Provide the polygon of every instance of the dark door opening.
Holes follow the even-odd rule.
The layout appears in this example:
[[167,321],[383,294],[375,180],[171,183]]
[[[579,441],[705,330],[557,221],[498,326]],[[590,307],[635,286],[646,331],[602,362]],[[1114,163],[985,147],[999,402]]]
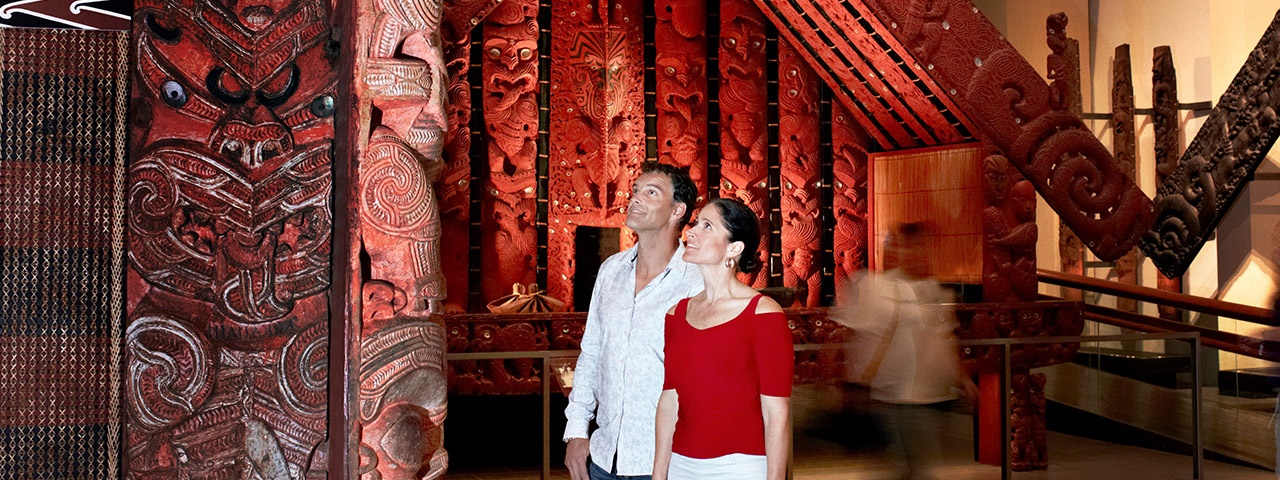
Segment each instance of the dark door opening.
[[620,247],[620,229],[580,226],[576,228],[575,247],[574,305],[576,311],[585,311],[589,308],[591,296],[600,265],[605,259],[619,251]]

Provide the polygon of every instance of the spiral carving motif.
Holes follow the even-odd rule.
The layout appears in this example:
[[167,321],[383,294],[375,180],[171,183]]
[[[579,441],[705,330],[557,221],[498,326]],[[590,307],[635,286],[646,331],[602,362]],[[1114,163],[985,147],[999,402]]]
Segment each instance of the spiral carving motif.
[[327,411],[328,388],[328,323],[320,322],[291,339],[284,345],[276,374],[281,397],[292,411],[312,418],[322,418]]
[[170,426],[188,417],[199,409],[209,397],[214,385],[211,378],[215,366],[208,342],[194,330],[180,321],[160,316],[145,316],[135,320],[128,328],[126,342],[128,349],[128,383],[126,387],[130,397],[131,426],[141,432],[149,432]]
[[385,128],[376,129],[371,139],[368,153],[360,165],[362,184],[360,195],[363,218],[369,225],[387,233],[405,235],[420,241],[428,240],[426,225],[438,222],[438,209],[430,182],[426,179],[421,162],[410,145]]

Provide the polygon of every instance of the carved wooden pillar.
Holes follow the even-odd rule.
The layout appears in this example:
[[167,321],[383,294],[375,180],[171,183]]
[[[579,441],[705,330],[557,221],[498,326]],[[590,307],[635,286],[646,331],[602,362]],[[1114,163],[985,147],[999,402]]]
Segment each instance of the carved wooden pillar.
[[657,131],[658,161],[687,168],[703,197],[707,191],[707,167],[706,163],[708,123],[707,42],[707,16],[705,0],[658,0],[656,5],[655,48]]
[[[1046,24],[1047,41],[1052,53],[1047,57],[1048,74],[1050,81],[1050,108],[1057,110],[1069,110],[1071,99],[1078,96],[1079,87],[1078,50],[1071,51],[1071,39],[1067,38],[1065,30],[1068,20],[1064,14],[1059,13],[1048,17]],[[1083,276],[1084,254],[1084,247],[1078,236],[1060,218],[1059,223],[1059,250],[1062,272]],[[1081,300],[1082,292],[1076,289],[1063,289],[1064,298],[1070,300]],[[1073,53],[1076,62],[1074,70],[1071,61]],[[1078,43],[1073,45],[1078,49]]]
[[[1129,179],[1134,180],[1136,172],[1136,157],[1134,115],[1134,104],[1129,45],[1125,44],[1116,47],[1113,63],[1112,102],[1113,154],[1121,170]],[[1137,285],[1136,269],[1139,252],[1135,249],[1116,260],[1115,268],[1118,283]],[[1117,296],[1117,309],[1124,311],[1137,312],[1137,301]]]
[[133,123],[128,209],[127,332],[127,439],[125,475],[137,478],[323,478],[327,404],[330,262],[333,213],[330,197],[338,50],[331,36],[330,1],[304,0],[247,5],[218,1],[171,2],[139,0],[134,15],[133,115],[147,120]]
[[[767,144],[766,39],[764,14],[749,0],[724,0],[720,6],[719,54],[720,82],[719,90],[721,169],[720,196],[736,198],[748,205],[759,218],[769,218],[769,206]],[[762,228],[759,246],[761,266],[769,266],[770,236],[769,229]],[[763,268],[754,273],[741,276],[745,282],[755,287],[766,287],[769,275]]]
[[645,157],[643,79],[643,6],[640,0],[622,0],[610,3],[591,0],[564,0],[552,4],[552,57],[558,60],[552,65],[548,222],[548,294],[563,301],[573,309],[573,291],[575,238],[577,226],[623,228],[631,183]]
[[785,286],[806,288],[807,292],[798,306],[818,307],[821,293],[821,244],[820,191],[822,180],[819,138],[820,112],[820,79],[789,43],[782,41],[778,43],[778,70],[779,136],[782,222],[781,229],[781,251]]
[[833,161],[833,216],[835,223],[833,243],[835,264],[836,292],[842,292],[844,283],[854,273],[868,267],[868,209],[867,172],[868,160],[867,147],[871,142],[867,135],[857,126],[856,121],[845,106],[837,102],[832,102],[832,118],[831,122]]
[[[443,170],[433,186],[437,195],[441,218],[441,236],[450,240],[440,244],[441,267],[448,289],[453,293],[444,300],[444,310],[458,314],[469,310],[469,275],[471,160],[472,133],[470,126],[472,115],[472,99],[470,82],[472,26],[468,21],[455,28],[445,28],[443,33],[445,65],[449,81],[447,110],[448,124],[443,153]],[[446,11],[458,9],[465,0],[447,0],[445,4]]]
[[489,175],[482,198],[483,212],[481,248],[484,274],[481,287],[483,300],[490,301],[511,293],[512,283],[527,284],[535,282],[537,265],[537,139],[538,129],[538,4],[536,0],[506,0],[487,17],[484,23],[482,47],[484,120],[487,134]]
[[[1178,114],[1178,105],[1176,73],[1172,59],[1171,50],[1167,45],[1154,48],[1153,59],[1153,114],[1152,118],[1155,134],[1156,185],[1163,185],[1172,177],[1176,179],[1180,161],[1179,141],[1180,129]],[[1157,277],[1157,289],[1178,293],[1182,293],[1182,276],[1170,278],[1162,274]],[[1174,307],[1161,305],[1159,309],[1160,318],[1182,321],[1182,311]],[[1191,159],[1189,168],[1208,169],[1202,156],[1199,160]],[[1203,191],[1205,196],[1213,196],[1217,191],[1211,186]],[[1212,123],[1207,122],[1203,128],[1213,127]],[[1205,204],[1216,204],[1217,200],[1213,199]],[[1207,177],[1210,172],[1203,172]]]

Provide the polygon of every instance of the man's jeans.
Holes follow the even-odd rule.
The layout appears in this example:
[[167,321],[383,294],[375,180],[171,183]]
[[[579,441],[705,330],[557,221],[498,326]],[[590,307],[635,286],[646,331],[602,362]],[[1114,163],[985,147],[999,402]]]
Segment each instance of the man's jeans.
[[620,476],[616,474],[616,466],[612,467],[612,472],[605,470],[597,465],[589,458],[587,460],[590,480],[651,480],[651,475],[633,476]]

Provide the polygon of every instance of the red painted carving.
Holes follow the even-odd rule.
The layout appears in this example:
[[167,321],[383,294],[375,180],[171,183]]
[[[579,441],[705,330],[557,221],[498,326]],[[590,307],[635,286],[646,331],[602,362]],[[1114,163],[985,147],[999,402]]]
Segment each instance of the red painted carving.
[[127,475],[136,478],[299,478],[310,475],[327,423],[327,361],[331,223],[331,156],[337,52],[330,42],[330,2],[303,0],[287,2],[168,2],[141,0],[137,2],[134,27],[133,114],[151,121],[133,123],[129,197],[127,350]]
[[[954,143],[973,139],[974,126],[959,112],[954,103],[931,78],[918,72],[929,67],[910,60],[935,50],[949,27],[938,20],[947,14],[950,4],[946,2],[911,2],[910,10],[918,16],[892,23],[882,22],[874,17],[850,8],[843,2],[779,2],[756,0],[756,4],[779,26],[780,36],[794,46],[832,89],[837,99],[848,108],[858,122],[884,148],[906,148]],[[894,38],[884,32],[891,29],[916,41],[915,52],[909,52]],[[856,31],[837,33],[848,25],[856,25]]]
[[987,206],[983,211],[984,239],[983,285],[983,300],[989,302],[1033,301],[1037,296],[1038,280],[1036,274],[1035,248],[1038,235],[1038,228],[1035,222],[1036,194],[1030,182],[1021,179],[1005,157],[997,151],[988,155],[984,161],[984,173],[987,185]]
[[[1050,108],[1059,111],[1070,111],[1077,116],[1081,115],[1078,110],[1072,111],[1072,107],[1078,107],[1079,87],[1078,50],[1072,50],[1073,45],[1078,49],[1078,43],[1066,37],[1067,16],[1061,12],[1048,17],[1046,23],[1047,43],[1051,51],[1046,63],[1050,82]],[[1084,259],[1084,244],[1063,219],[1059,219],[1058,225],[1059,241],[1059,252],[1062,271],[1083,276]],[[1080,290],[1064,289],[1064,298],[1071,300],[1082,299]]]
[[[1134,104],[1129,45],[1125,44],[1116,47],[1112,70],[1112,105],[1113,153],[1124,174],[1130,179],[1134,179],[1136,174],[1136,139],[1134,127]],[[1138,259],[1136,250],[1132,250],[1116,260],[1115,270],[1118,282],[1133,285],[1137,285],[1136,268]],[[1137,312],[1137,301],[1130,299],[1117,297],[1117,308],[1124,311]]]
[[1035,469],[1044,469],[1048,467],[1047,434],[1045,416],[1046,401],[1044,389],[1047,379],[1044,373],[1024,373],[1012,374],[1010,396],[1011,466],[1014,470],[1023,471]]
[[922,32],[933,24],[942,29],[942,40],[935,43],[920,35],[910,36],[895,27],[877,30],[893,50],[904,52],[908,49],[917,50],[916,63],[907,62],[917,75],[927,77],[941,88],[935,94],[954,100],[967,117],[982,126],[983,133],[1006,154],[1011,164],[1026,176],[1047,201],[1100,258],[1111,261],[1129,250],[1152,220],[1152,205],[1133,182],[1120,175],[1114,159],[1080,120],[1067,112],[1050,110],[1050,88],[976,8],[949,8],[940,15],[922,12],[919,6],[928,3],[869,0],[853,0],[836,4],[790,4],[813,19],[837,10],[849,15],[829,15],[834,24],[823,31],[828,37],[865,38],[865,26],[853,17],[855,12],[862,20],[901,25],[923,21]]
[[835,222],[833,236],[835,267],[836,291],[844,291],[843,284],[857,271],[868,267],[867,167],[868,163],[867,147],[871,142],[857,125],[846,107],[833,103],[831,120],[833,160],[833,204],[832,211]]
[[481,249],[485,274],[481,287],[482,297],[487,301],[509,294],[512,284],[536,283],[537,253],[536,213],[537,209],[538,60],[538,5],[536,0],[507,0],[487,17],[484,23],[484,40],[481,45],[484,114],[488,145],[489,176],[483,197],[483,227]]
[[368,278],[361,278],[362,310],[358,358],[353,360],[359,371],[358,418],[353,428],[360,432],[359,466],[361,477],[390,479],[435,478],[443,475],[448,462],[441,439],[446,409],[445,330],[428,316],[441,310],[446,291],[440,264],[441,217],[433,186],[444,168],[443,155],[447,125],[445,106],[448,95],[441,26],[444,5],[439,1],[403,3],[392,0],[373,0],[358,5],[356,11],[369,21],[359,22],[355,43],[366,50],[357,51],[357,71],[365,73],[353,94],[353,101],[366,116],[350,122],[357,138],[358,176],[354,179],[360,246],[368,263],[355,270],[368,273]]
[[[1161,45],[1154,50],[1152,87],[1153,109],[1152,121],[1155,133],[1156,185],[1164,185],[1168,182],[1185,185],[1181,192],[1168,197],[1172,201],[1180,199],[1184,202],[1202,202],[1209,199],[1208,205],[1216,202],[1213,175],[1206,166],[1203,157],[1190,157],[1187,167],[1195,172],[1186,176],[1192,181],[1186,182],[1178,177],[1180,132],[1176,75],[1170,47]],[[1157,288],[1182,294],[1182,275],[1171,277],[1160,275],[1157,279]],[[1159,304],[1158,311],[1162,318],[1181,322],[1182,316],[1179,308]],[[1206,214],[1212,208],[1199,211],[1194,220],[1172,230],[1190,232],[1183,229],[1190,225],[1198,225],[1210,219]],[[1177,217],[1170,217],[1162,213],[1163,230],[1169,230],[1167,223],[1171,221],[1177,222]],[[1173,258],[1165,262],[1174,262]]]
[[655,7],[656,21],[654,37],[656,56],[655,61],[658,158],[660,162],[689,168],[689,172],[700,192],[706,192],[706,164],[708,123],[707,108],[708,93],[706,65],[707,53],[706,24],[707,20],[705,0],[658,0]]
[[[1276,16],[1183,155],[1180,164],[1159,185],[1156,201],[1159,211],[1157,221],[1144,238],[1142,248],[1165,277],[1180,276],[1190,264],[1235,200],[1280,136],[1280,122],[1276,113],[1280,106],[1280,95],[1276,92],[1280,75],[1280,11]],[[1152,100],[1157,108],[1176,108],[1176,96],[1170,96],[1168,105],[1162,105],[1159,98]],[[1169,171],[1169,165],[1159,163],[1157,168]],[[1157,48],[1157,61],[1166,56]],[[1157,151],[1158,160],[1170,153]]]
[[638,0],[624,0],[612,3],[587,0],[568,0],[552,4],[552,57],[556,59],[551,70],[551,113],[549,166],[548,293],[572,308],[574,266],[573,262],[574,234],[578,225],[602,227],[623,227],[631,180],[645,156],[643,81],[643,4]]
[[784,286],[807,289],[807,294],[800,298],[802,306],[815,307],[819,305],[822,278],[820,265],[822,224],[820,214],[821,161],[819,143],[819,79],[793,48],[785,43],[778,46],[779,108],[779,144],[780,154],[782,223],[781,230]]
[[[720,196],[736,198],[744,202],[760,218],[768,218],[770,209],[768,182],[766,95],[766,42],[763,13],[749,0],[725,0],[720,4],[720,44],[719,48],[720,86],[719,91],[720,123],[721,175]],[[744,282],[758,288],[767,285],[768,274],[762,269],[750,274],[742,274]],[[761,265],[768,265],[767,253],[770,249],[770,233],[762,228],[759,246]]]

